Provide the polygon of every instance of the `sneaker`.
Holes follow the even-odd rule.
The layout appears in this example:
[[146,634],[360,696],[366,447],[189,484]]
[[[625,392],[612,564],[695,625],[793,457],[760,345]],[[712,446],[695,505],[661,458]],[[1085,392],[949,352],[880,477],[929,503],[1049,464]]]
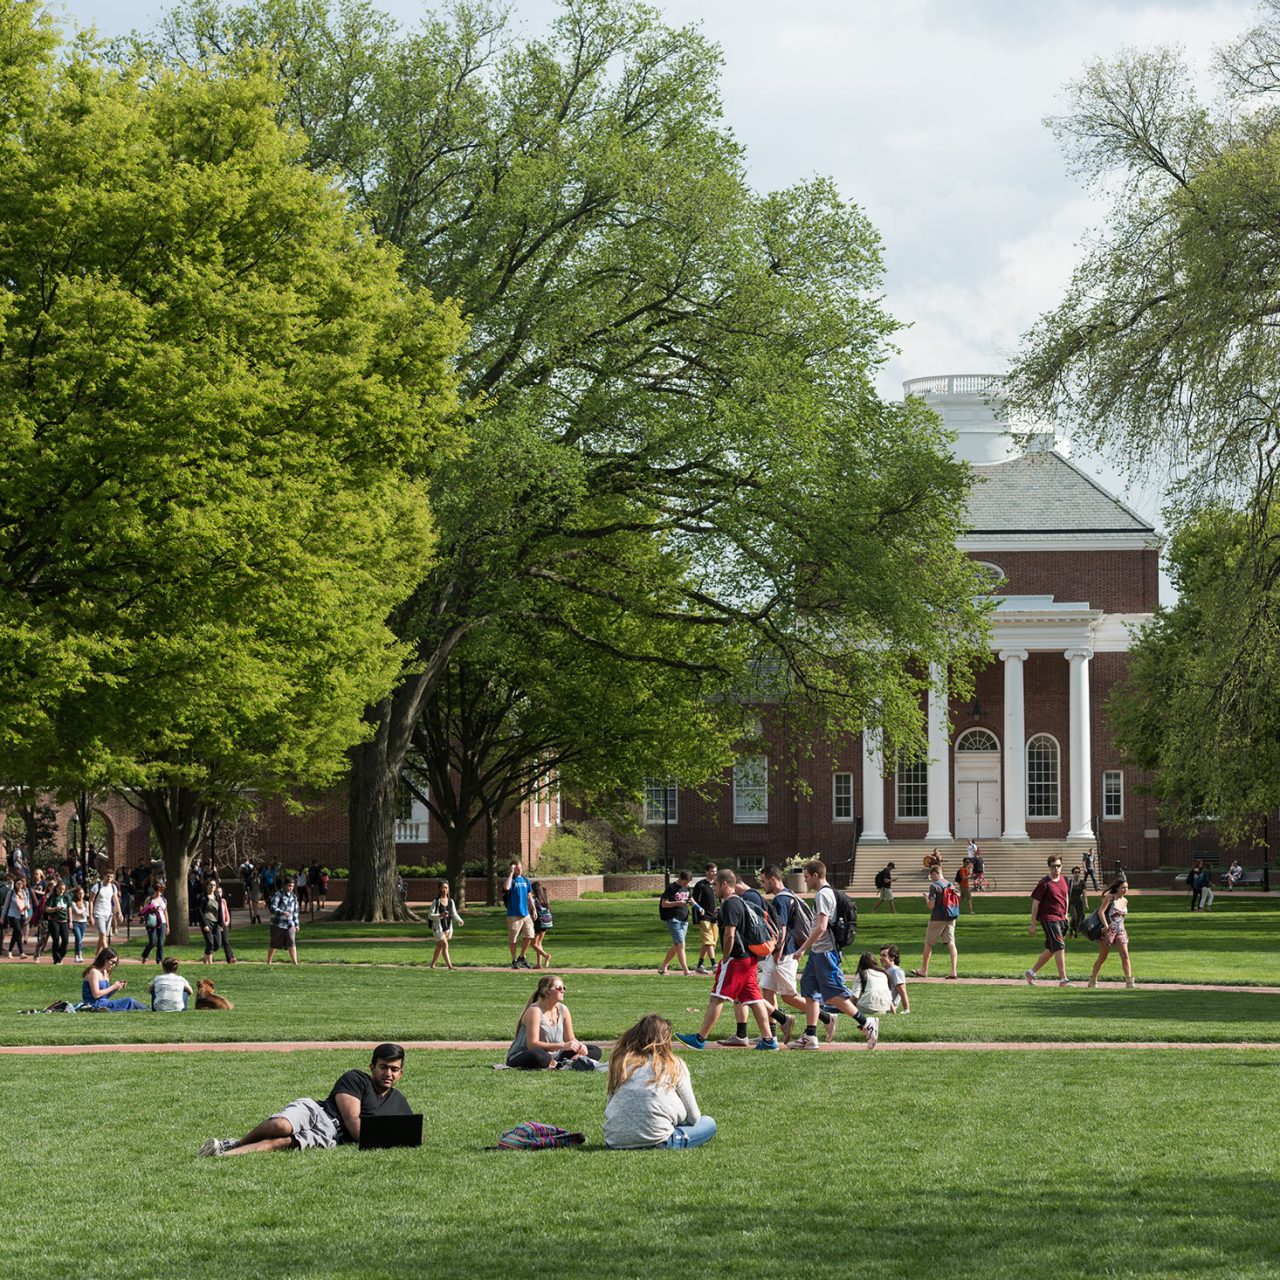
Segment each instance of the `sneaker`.
[[204,1142],[197,1152],[198,1157],[211,1157],[222,1156],[229,1149],[237,1144],[236,1139],[222,1139],[210,1138]]
[[696,967],[694,972],[700,975],[707,975],[709,972],[705,965],[700,963]]
[[531,970],[531,966],[527,960],[523,956],[518,958],[519,967],[523,970]]
[[780,1026],[780,1040],[784,1045],[790,1042],[796,1021],[796,1015],[786,1015]]
[[878,1042],[879,1030],[879,1020],[873,1017],[869,1017],[862,1029],[867,1041],[867,1046],[869,1050],[873,1050]]
[[1126,989],[1135,989],[1136,985],[1135,980],[1131,977],[1127,978],[1125,983]]
[[1062,979],[1057,983],[1061,987],[1070,987],[1074,984],[1068,979]]
[[829,1044],[833,1042],[836,1034],[838,1019],[838,1014],[833,1012],[828,1015],[825,1025],[824,1041]]
[[754,1046],[755,1050],[775,1051],[779,1049],[779,1045],[776,1038],[765,1039],[761,1037]]
[[513,970],[519,970],[521,966],[519,960],[517,959],[511,961],[510,968]]
[[1031,969],[1027,969],[1024,973],[1024,978],[1028,985],[1035,985],[1037,978],[1036,972]]
[[702,1036],[696,1033],[682,1033],[676,1035],[676,1039],[683,1044],[692,1049],[700,1051],[705,1049],[706,1043]]
[[751,1042],[744,1036],[734,1035],[717,1041],[718,1045],[722,1047],[748,1047]]
[[794,1050],[816,1050],[820,1047],[816,1036],[803,1034],[789,1043],[788,1048]]

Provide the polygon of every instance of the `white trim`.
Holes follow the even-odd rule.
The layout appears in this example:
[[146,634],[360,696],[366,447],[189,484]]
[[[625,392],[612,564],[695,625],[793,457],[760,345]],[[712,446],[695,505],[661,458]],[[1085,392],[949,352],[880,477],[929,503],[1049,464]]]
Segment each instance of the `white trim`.
[[[678,825],[679,817],[679,789],[676,781],[650,778],[645,779],[644,822],[646,826],[655,826],[660,828]],[[662,796],[655,802],[653,798],[660,791]],[[663,816],[653,816],[660,808]]]
[[[1028,824],[1039,822],[1061,822],[1062,804],[1062,777],[1063,773],[1061,744],[1055,735],[1045,732],[1037,732],[1027,736],[1024,746],[1024,758],[1026,762],[1025,782],[1026,788],[1026,820]],[[1056,754],[1056,774],[1055,785],[1057,802],[1055,811],[1052,815],[1040,814],[1032,815],[1030,802],[1031,778],[1029,759],[1030,746],[1037,740],[1042,738],[1053,742]]]
[[895,823],[928,823],[929,770],[927,761],[921,760],[907,762],[907,768],[924,770],[924,813],[904,816],[901,811],[901,785],[900,776],[903,770],[903,759],[899,756],[893,777]]
[[1109,533],[1084,532],[1076,533],[1003,533],[993,531],[988,533],[967,535],[957,538],[955,544],[958,550],[977,553],[992,553],[1022,551],[1113,551],[1162,550],[1165,540],[1161,535],[1137,531]]
[[[1102,812],[1101,817],[1103,821],[1121,821],[1124,817],[1124,786],[1123,771],[1119,769],[1103,769],[1102,774]],[[1119,789],[1120,809],[1119,813],[1112,814],[1107,813],[1107,780],[1108,776],[1113,776],[1119,780]]]
[[[852,771],[832,771],[832,792],[831,796],[832,806],[832,823],[850,823],[855,820],[854,805],[854,776]],[[836,782],[838,778],[848,779],[848,815],[840,816],[836,810],[837,793]]]
[[[732,778],[733,824],[738,825],[766,825],[768,821],[768,757],[762,754],[740,758],[732,768]],[[761,781],[739,783],[740,772],[745,776],[748,769],[754,770],[758,768],[762,771]],[[751,802],[758,807],[747,808],[745,804],[753,795],[757,798]],[[739,789],[742,785],[744,806],[739,806]]]
[[[962,730],[957,735],[952,750],[954,754],[980,754],[984,753],[999,754],[1002,749],[997,735],[990,729],[983,726],[971,726]],[[965,738],[978,733],[986,734],[996,745],[991,748],[983,747],[981,752],[970,749],[961,750],[960,744]]]
[[1104,614],[1095,625],[1091,646],[1095,652],[1128,652],[1132,645],[1134,637],[1132,632],[1139,631],[1151,623],[1154,617],[1153,613],[1129,613],[1127,614]]

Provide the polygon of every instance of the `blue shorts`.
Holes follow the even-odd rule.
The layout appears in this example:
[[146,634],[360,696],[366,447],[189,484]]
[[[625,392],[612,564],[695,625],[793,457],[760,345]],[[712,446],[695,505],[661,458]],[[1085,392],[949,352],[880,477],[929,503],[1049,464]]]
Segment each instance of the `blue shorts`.
[[851,999],[851,994],[845,982],[839,951],[816,953],[811,951],[808,955],[807,962],[800,981],[800,994],[807,999],[820,999],[826,1001],[838,998]]
[[687,920],[670,919],[665,922],[667,926],[671,939],[674,944],[683,944],[686,939],[688,924]]

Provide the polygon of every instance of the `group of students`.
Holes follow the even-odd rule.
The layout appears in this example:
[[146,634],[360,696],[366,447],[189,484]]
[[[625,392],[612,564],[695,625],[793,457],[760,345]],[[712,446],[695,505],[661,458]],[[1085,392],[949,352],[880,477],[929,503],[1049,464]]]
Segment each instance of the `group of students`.
[[[51,868],[47,870],[36,867],[29,878],[20,872],[8,871],[0,888],[0,943],[7,933],[7,955],[13,959],[39,959],[48,948],[54,964],[62,964],[74,940],[74,961],[83,962],[83,940],[91,920],[98,934],[98,950],[109,945],[112,934],[123,922],[122,896],[111,870],[87,890],[82,884],[71,885]],[[30,929],[35,931],[33,955],[26,955],[27,936]]]
[[251,923],[261,923],[261,908],[265,903],[269,910],[272,897],[285,887],[287,879],[293,878],[293,891],[297,898],[300,911],[306,909],[313,921],[318,910],[326,910],[330,878],[328,870],[315,861],[309,866],[302,864],[296,873],[288,872],[281,863],[258,865],[249,857],[239,866],[239,875],[245,891],[245,904],[248,910]]

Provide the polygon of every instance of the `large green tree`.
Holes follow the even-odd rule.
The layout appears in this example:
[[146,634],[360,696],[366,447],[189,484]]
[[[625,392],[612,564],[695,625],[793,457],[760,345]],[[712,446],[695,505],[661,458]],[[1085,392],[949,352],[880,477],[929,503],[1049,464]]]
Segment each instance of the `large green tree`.
[[[471,449],[434,475],[441,552],[399,625],[416,652],[395,692],[369,709],[375,736],[353,750],[350,786],[351,867],[346,914],[375,919],[395,914],[393,824],[400,773],[421,715],[455,646],[482,622],[562,636],[628,663],[703,666],[709,692],[746,689],[763,669],[776,695],[802,697],[828,727],[857,729],[871,716],[895,743],[919,739],[922,671],[939,662],[962,684],[982,646],[975,577],[953,545],[963,517],[967,477],[922,405],[882,403],[872,384],[896,325],[882,310],[879,239],[863,214],[823,179],[762,196],[748,186],[743,152],[720,117],[717,50],[694,30],[668,28],[654,11],[630,0],[567,0],[547,36],[525,40],[493,9],[469,4],[403,32],[365,5],[267,0],[251,7],[196,3],[176,11],[157,40],[167,57],[192,64],[245,43],[274,50],[289,86],[282,112],[311,138],[309,156],[362,203],[379,235],[399,247],[407,280],[460,302],[472,325],[460,366],[463,391],[481,410]],[[709,663],[694,639],[671,645],[669,622],[686,638],[714,630],[726,637]],[[621,645],[608,629],[623,614],[635,622]],[[584,629],[579,603],[587,598],[602,608]],[[529,612],[527,582],[543,587]]]
[[1151,773],[1163,821],[1191,834],[1212,818],[1231,839],[1254,839],[1261,817],[1280,806],[1280,540],[1280,514],[1272,513],[1270,527],[1257,530],[1249,512],[1217,506],[1189,518],[1173,538],[1169,554],[1170,572],[1179,597],[1174,605],[1161,611],[1134,643],[1129,674],[1113,693],[1109,708],[1117,743],[1131,763]]
[[5,281],[0,362],[0,776],[30,785],[122,789],[150,815],[166,861],[176,923],[185,921],[185,868],[213,813],[236,807],[247,788],[268,792],[337,782],[349,747],[370,731],[362,712],[398,679],[407,651],[388,623],[430,566],[429,473],[454,441],[455,376],[449,363],[464,331],[456,312],[403,283],[395,251],[379,243],[336,186],[301,162],[302,137],[278,122],[280,86],[268,69],[247,58],[170,71],[140,56],[107,66],[87,47],[61,48],[32,5],[0,0],[0,76],[5,131],[0,147],[0,271]]

